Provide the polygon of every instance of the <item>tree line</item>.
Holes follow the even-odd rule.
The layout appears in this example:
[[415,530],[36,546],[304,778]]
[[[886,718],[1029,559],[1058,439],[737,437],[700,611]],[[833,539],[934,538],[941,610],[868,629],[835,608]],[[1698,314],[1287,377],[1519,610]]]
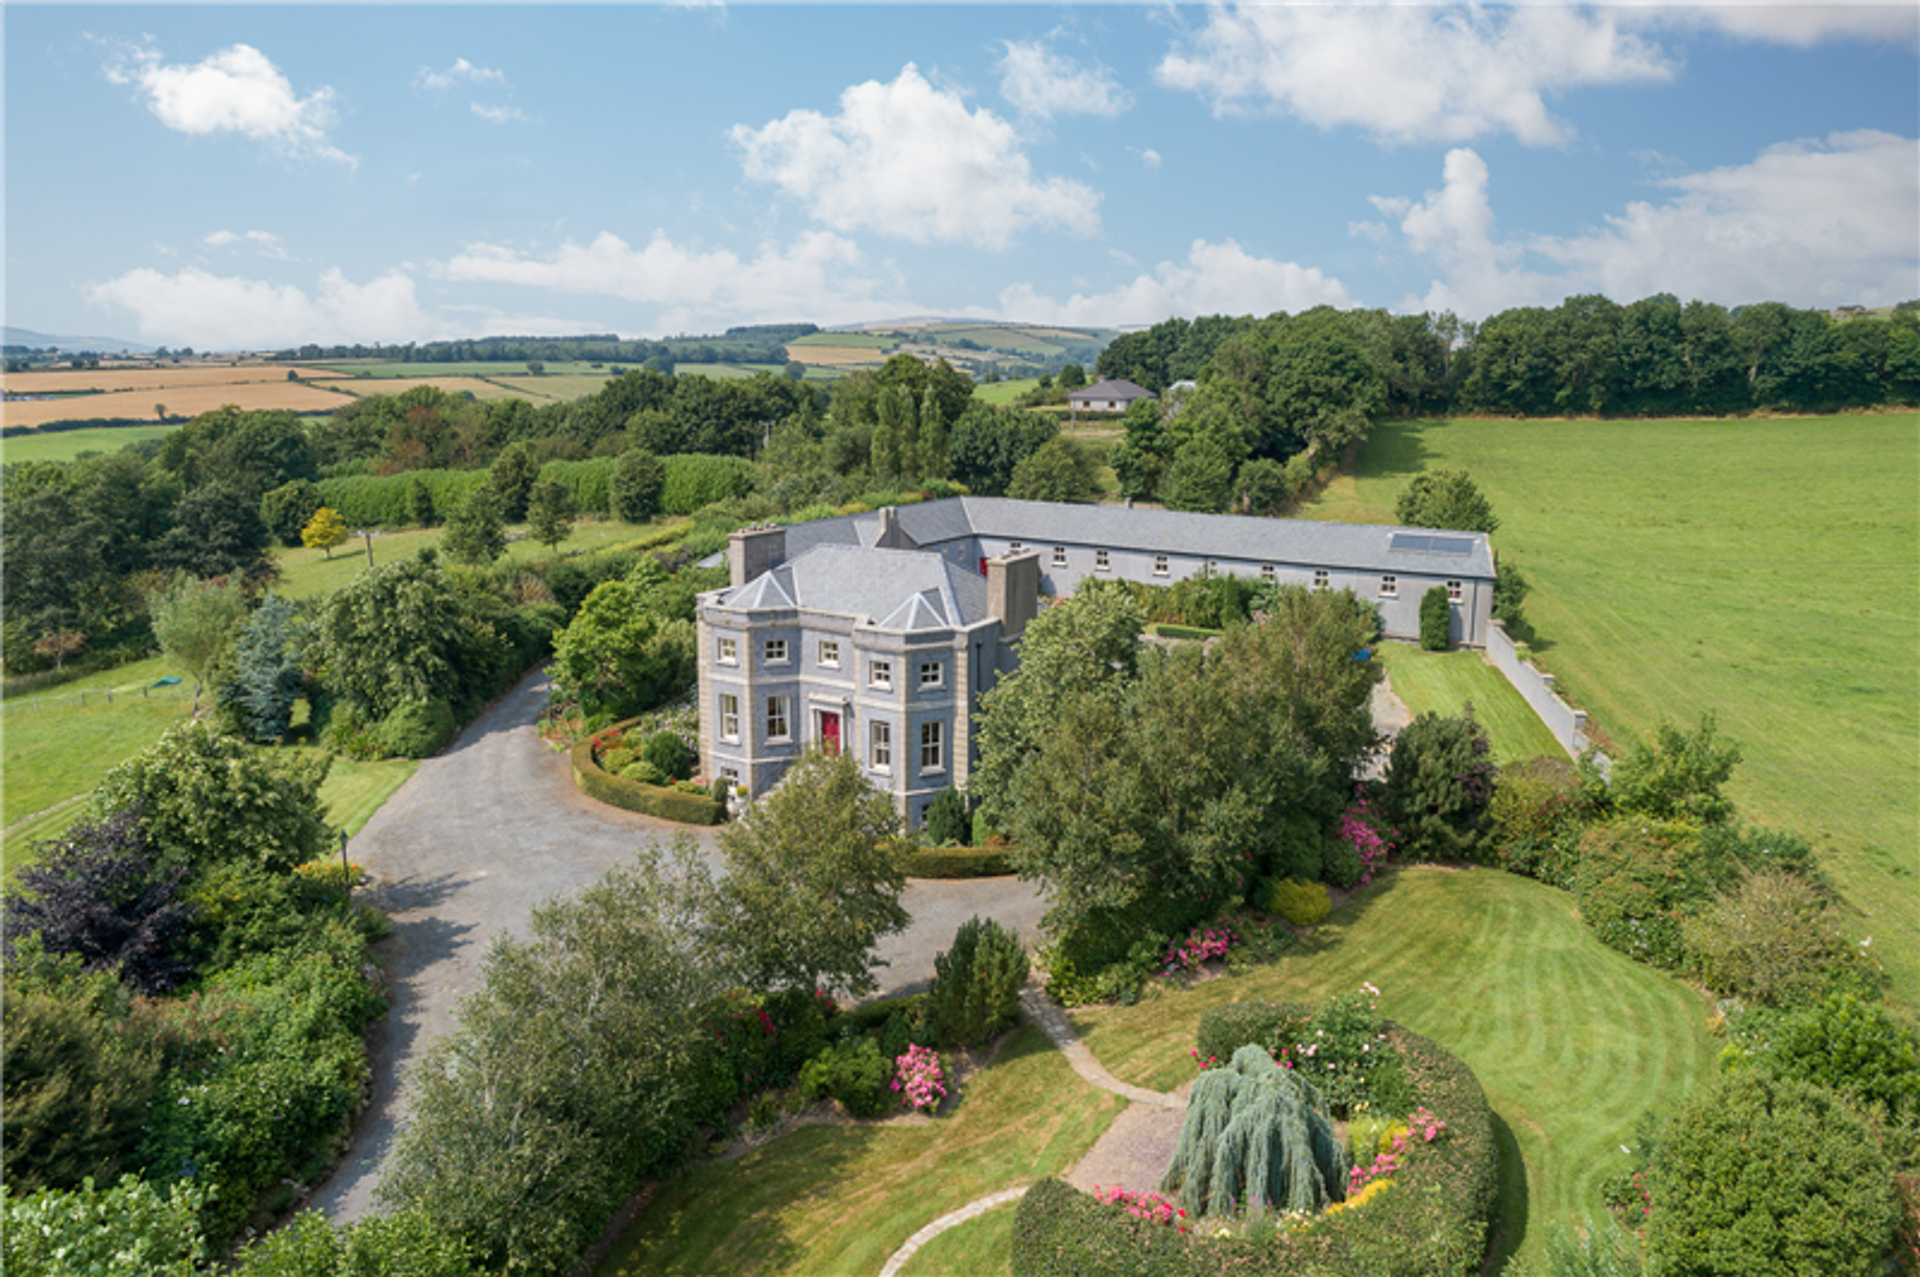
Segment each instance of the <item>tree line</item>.
[[380,343],[324,346],[312,343],[278,352],[277,358],[291,360],[385,360],[404,363],[564,361],[645,364],[649,361],[715,363],[786,363],[785,344],[818,331],[817,325],[806,323],[736,326],[719,335],[676,337],[657,341],[623,339],[614,334],[555,337],[508,336],[390,345]]

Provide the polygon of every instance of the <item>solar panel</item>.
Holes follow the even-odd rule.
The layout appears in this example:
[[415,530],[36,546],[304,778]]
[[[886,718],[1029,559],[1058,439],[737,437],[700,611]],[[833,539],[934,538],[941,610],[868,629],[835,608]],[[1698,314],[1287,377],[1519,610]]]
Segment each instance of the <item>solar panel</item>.
[[1404,533],[1393,533],[1390,538],[1390,551],[1398,553],[1427,553],[1466,556],[1472,552],[1473,543],[1470,539],[1462,537]]
[[1440,554],[1465,555],[1471,553],[1472,543],[1468,538],[1435,536],[1429,539],[1431,552]]
[[1394,533],[1390,539],[1390,550],[1394,552],[1426,552],[1431,538],[1424,535],[1401,533]]

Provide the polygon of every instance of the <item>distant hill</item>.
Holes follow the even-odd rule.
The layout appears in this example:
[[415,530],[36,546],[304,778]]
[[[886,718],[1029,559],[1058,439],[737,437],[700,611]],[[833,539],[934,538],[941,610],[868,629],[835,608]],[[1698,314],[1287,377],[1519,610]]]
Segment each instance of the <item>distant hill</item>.
[[88,351],[100,353],[152,353],[154,346],[112,337],[92,336],[60,336],[6,325],[0,332],[0,344],[10,347],[22,346],[40,349],[51,348],[73,352]]

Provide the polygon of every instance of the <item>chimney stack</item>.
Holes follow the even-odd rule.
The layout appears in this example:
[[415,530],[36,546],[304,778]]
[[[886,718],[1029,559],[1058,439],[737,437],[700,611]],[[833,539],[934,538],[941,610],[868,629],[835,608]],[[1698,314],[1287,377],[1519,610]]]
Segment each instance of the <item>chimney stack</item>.
[[738,587],[762,575],[785,560],[785,527],[766,524],[739,530],[731,534],[729,544],[730,587]]

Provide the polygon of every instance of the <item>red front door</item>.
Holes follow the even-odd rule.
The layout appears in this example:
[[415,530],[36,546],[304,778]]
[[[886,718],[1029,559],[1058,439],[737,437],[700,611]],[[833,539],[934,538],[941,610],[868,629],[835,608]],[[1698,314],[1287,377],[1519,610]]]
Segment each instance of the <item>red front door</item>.
[[841,718],[840,713],[823,711],[820,714],[820,738],[823,751],[830,756],[835,756],[840,752]]

